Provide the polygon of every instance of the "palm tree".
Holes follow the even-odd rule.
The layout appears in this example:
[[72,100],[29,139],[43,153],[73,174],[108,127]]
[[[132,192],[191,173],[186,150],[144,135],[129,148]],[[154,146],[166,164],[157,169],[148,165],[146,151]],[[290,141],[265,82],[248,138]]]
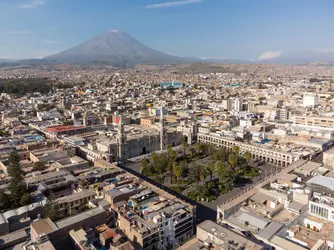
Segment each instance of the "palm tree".
[[233,168],[235,169],[236,167],[237,159],[237,155],[233,153],[229,155],[228,160],[228,161],[232,167]]
[[150,156],[151,162],[153,165],[157,159],[158,155],[154,152],[153,153],[152,152]]
[[247,164],[248,164],[251,158],[251,153],[248,151],[246,151],[243,156]]
[[209,174],[210,178],[210,181],[212,181],[214,170],[215,172],[215,167],[216,167],[214,163],[215,162],[210,162],[207,166],[207,170]]
[[237,146],[233,146],[232,150],[235,155],[236,159],[235,166],[235,168],[237,168],[240,151],[240,148]]
[[202,167],[200,171],[200,180],[203,184],[203,182],[205,179],[207,174],[206,169],[207,168]]
[[173,168],[173,170],[174,174],[177,179],[178,184],[179,186],[180,178],[182,176],[183,172],[183,168],[179,165],[175,165]]
[[173,160],[174,162],[176,158],[176,154],[175,149],[174,151],[170,145],[169,146],[168,144],[167,149],[168,160],[173,162]]
[[222,162],[216,162],[215,167],[215,169],[218,175],[219,181],[221,184],[223,181],[223,180],[225,177],[227,173],[227,170],[225,164]]
[[237,155],[239,155],[240,150],[238,146],[233,146],[232,151]]

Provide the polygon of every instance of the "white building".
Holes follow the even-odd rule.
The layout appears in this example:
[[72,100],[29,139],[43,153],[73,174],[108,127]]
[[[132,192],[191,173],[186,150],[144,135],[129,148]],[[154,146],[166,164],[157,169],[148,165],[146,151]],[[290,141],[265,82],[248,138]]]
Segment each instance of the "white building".
[[[313,195],[309,203],[309,214],[327,221],[334,222],[334,199],[331,194],[334,190],[334,179],[329,177],[323,176],[315,176],[306,183],[314,190]],[[320,191],[328,190],[328,194]]]
[[229,98],[228,101],[228,111],[242,111],[242,108],[243,100],[239,98]]
[[50,109],[52,110],[41,112],[37,112],[37,117],[40,121],[47,120],[56,120],[60,118],[61,116],[61,114],[56,110],[58,109]]
[[304,93],[303,96],[303,106],[308,107],[313,107],[318,105],[318,95],[315,93]]

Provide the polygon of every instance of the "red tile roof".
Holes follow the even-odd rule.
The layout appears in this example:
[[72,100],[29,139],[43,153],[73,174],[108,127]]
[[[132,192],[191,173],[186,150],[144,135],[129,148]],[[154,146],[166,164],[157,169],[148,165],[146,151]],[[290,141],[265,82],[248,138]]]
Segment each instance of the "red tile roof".
[[49,127],[46,129],[50,132],[55,132],[53,133],[62,132],[77,130],[86,128],[84,127],[86,126],[80,126],[69,125],[65,126],[55,126]]
[[114,238],[118,235],[114,230],[110,229],[102,233],[102,237],[105,239]]

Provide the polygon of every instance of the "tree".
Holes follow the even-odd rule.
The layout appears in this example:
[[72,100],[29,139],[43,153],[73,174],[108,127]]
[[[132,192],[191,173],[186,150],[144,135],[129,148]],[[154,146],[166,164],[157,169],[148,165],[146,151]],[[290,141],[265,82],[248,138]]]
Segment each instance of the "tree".
[[201,145],[198,143],[196,143],[195,146],[196,153],[198,156],[201,152]]
[[[9,199],[10,197],[10,206],[13,208],[19,207],[23,202],[25,206],[26,205],[29,204],[30,200],[29,196],[30,197],[28,189],[26,184],[23,178],[22,172],[20,168],[20,159],[16,152],[14,151],[9,155],[8,162],[8,166],[7,170],[10,177],[12,177],[9,184],[8,188],[10,192]],[[21,197],[22,199],[23,197],[22,202],[21,201]]]
[[223,182],[224,177],[226,177],[227,173],[227,169],[224,163],[220,162],[216,162],[215,167],[215,169],[217,173],[219,180],[219,182]]
[[203,184],[203,182],[205,179],[207,175],[207,169],[203,167],[201,167],[200,170],[200,180]]
[[175,165],[173,169],[174,174],[177,179],[177,181],[179,186],[180,178],[181,177],[183,173],[183,169],[182,169],[181,165]]
[[31,198],[29,194],[27,193],[23,195],[20,200],[20,203],[22,206],[30,204],[31,200]]
[[233,153],[229,155],[228,160],[228,161],[232,167],[233,168],[235,169],[236,168],[237,158],[236,154],[234,153]]
[[143,160],[142,158],[140,165],[141,163],[140,173],[142,173],[148,170],[149,166],[149,162],[145,157]]
[[240,150],[238,146],[233,146],[232,151],[237,155],[239,155]]
[[185,136],[184,138],[183,136],[181,144],[183,151],[183,155],[185,158],[185,153],[188,146]]
[[174,165],[175,165],[176,156],[177,154],[175,150],[174,151],[171,145],[167,145],[167,149],[168,161],[167,167],[170,174],[171,173],[172,175]]
[[155,172],[161,175],[165,173],[168,167],[168,159],[165,154],[159,154],[156,159],[154,163],[152,163],[153,169],[154,167]]
[[210,162],[207,166],[207,170],[209,174],[210,178],[210,180],[211,182],[213,178],[213,174],[215,170],[215,166],[214,162]]
[[3,191],[5,190],[0,190],[0,210],[2,210],[10,207],[10,201],[9,196]]
[[57,206],[57,201],[56,201],[54,196],[53,193],[51,193],[48,198],[46,205],[44,207],[44,218],[49,218],[53,221],[60,219],[63,215],[60,213],[59,212]]
[[190,148],[189,151],[189,155],[190,159],[193,159],[195,151],[194,148]]
[[221,193],[225,193],[231,189],[234,180],[234,176],[235,176],[234,172],[229,169],[223,162],[218,162],[214,165],[216,165],[216,168],[217,174],[219,178],[219,188],[221,191]]
[[188,165],[187,160],[184,160],[180,162],[180,165],[182,168],[184,170],[188,168]]
[[13,208],[19,207],[21,204],[21,197],[23,197],[25,195],[29,195],[29,193],[26,185],[23,179],[20,179],[12,178],[8,188],[10,192],[10,196],[11,206]]
[[44,162],[35,162],[33,165],[33,170],[36,171],[44,171],[46,168],[46,166]]
[[152,154],[151,152],[150,158],[153,165],[154,165],[154,163],[157,159],[158,155],[154,152]]
[[167,152],[169,160],[170,161],[175,161],[176,157],[176,154],[175,149],[174,151],[170,145],[168,145],[167,148]]
[[251,153],[248,151],[246,151],[243,156],[247,164],[248,164],[251,158]]
[[8,160],[9,165],[15,165],[15,166],[19,164],[20,162],[20,158],[16,151],[12,151],[9,156],[8,159]]
[[17,151],[12,151],[9,156],[8,159],[8,164],[7,171],[9,176],[13,178],[21,178],[22,176],[22,172],[20,168],[20,158],[16,152]]
[[200,180],[200,176],[201,172],[200,166],[196,165],[197,166],[191,166],[193,167],[189,168],[189,179],[192,183],[196,183]]
[[225,161],[226,159],[226,152],[224,148],[222,147],[217,149],[216,149],[212,155],[212,158],[217,161]]
[[235,155],[236,159],[235,164],[235,168],[237,168],[239,156],[240,150],[238,146],[233,146],[232,150]]

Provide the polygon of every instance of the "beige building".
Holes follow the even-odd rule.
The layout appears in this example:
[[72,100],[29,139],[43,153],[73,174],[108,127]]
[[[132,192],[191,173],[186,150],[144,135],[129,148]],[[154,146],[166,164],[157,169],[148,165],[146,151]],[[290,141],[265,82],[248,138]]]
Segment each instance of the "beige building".
[[224,137],[218,135],[208,134],[199,133],[197,139],[199,143],[213,144],[219,147],[223,147],[229,150],[231,150],[234,146],[238,146],[240,150],[240,155],[247,151],[251,153],[252,159],[256,159],[267,162],[273,164],[283,166],[287,166],[299,159],[299,157],[291,153],[283,152],[276,150],[268,148],[262,147],[260,145],[256,145],[237,141]]
[[329,150],[328,150],[323,153],[323,163],[325,167],[332,169],[334,169],[334,148],[333,148]]
[[[214,246],[221,249],[241,249],[256,250],[260,250],[264,249],[264,247],[232,231],[227,229],[216,223],[208,220],[206,220],[197,226],[197,239],[201,242],[209,244],[211,243]],[[241,248],[237,248],[238,245]]]
[[90,200],[94,199],[96,194],[93,190],[83,190],[83,191],[75,193],[71,195],[65,196],[57,199],[56,201],[59,212],[63,212],[70,215],[79,211],[84,207],[88,207],[87,206]]
[[321,117],[303,116],[294,116],[293,119],[294,124],[309,126],[321,127],[325,128],[329,128],[334,129],[334,118],[332,117]]

